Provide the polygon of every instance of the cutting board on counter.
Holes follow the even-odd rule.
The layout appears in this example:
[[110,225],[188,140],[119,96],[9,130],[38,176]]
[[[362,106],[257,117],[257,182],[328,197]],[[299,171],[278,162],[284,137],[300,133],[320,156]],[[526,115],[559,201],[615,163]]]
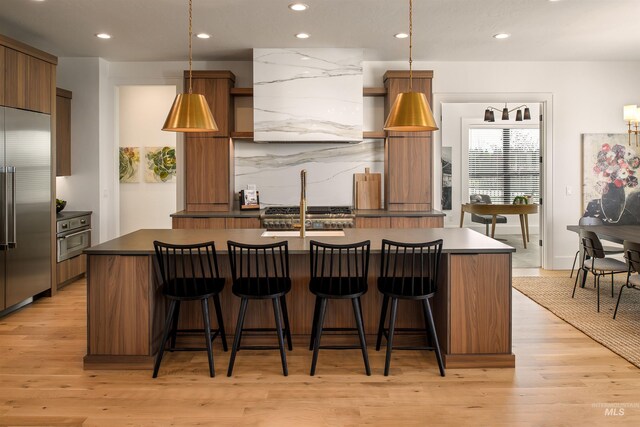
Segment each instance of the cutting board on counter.
[[358,173],[354,174],[355,209],[381,209],[382,203],[381,194],[382,178],[380,173],[370,173],[370,168],[365,168],[365,173]]

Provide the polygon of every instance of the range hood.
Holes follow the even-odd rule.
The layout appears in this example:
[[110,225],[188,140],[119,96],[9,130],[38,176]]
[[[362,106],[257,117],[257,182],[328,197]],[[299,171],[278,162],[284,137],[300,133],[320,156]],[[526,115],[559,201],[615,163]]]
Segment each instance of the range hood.
[[362,65],[363,51],[358,49],[328,49],[320,48],[298,49],[261,49],[253,49],[253,58],[254,142],[354,142],[362,140],[363,115],[363,91]]

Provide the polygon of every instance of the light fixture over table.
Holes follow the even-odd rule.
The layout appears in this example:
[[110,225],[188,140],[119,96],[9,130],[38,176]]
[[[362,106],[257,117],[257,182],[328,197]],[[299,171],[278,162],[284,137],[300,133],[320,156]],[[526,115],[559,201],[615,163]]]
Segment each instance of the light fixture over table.
[[163,131],[186,132],[209,132],[218,130],[217,126],[204,96],[200,94],[192,94],[192,0],[189,0],[189,88],[188,93],[178,94],[175,99],[162,129]]
[[405,92],[398,94],[385,123],[384,129],[388,131],[417,132],[438,130],[432,112],[425,94],[420,92],[413,92],[412,87],[412,14],[413,10],[412,5],[412,0],[409,0],[409,92]]
[[[508,108],[506,102],[505,105],[502,109],[500,109],[490,106],[485,109],[484,118],[484,122],[495,122],[495,118],[494,111],[501,112],[502,116],[501,117],[502,120],[510,120],[510,113],[517,110],[516,117],[515,121],[531,120],[530,110],[527,105],[521,105],[510,110]],[[524,107],[524,110],[521,109]]]
[[[629,145],[631,145],[631,135],[635,134],[636,147],[639,145],[639,136],[640,132],[639,128],[640,116],[640,108],[636,105],[625,105],[623,114],[624,118],[628,125]],[[634,129],[632,129],[632,125],[634,125]]]

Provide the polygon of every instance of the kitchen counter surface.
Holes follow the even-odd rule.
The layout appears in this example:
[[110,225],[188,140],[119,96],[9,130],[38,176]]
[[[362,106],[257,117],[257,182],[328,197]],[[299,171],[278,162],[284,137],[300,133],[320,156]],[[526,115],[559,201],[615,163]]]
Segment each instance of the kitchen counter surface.
[[[241,210],[235,209],[231,211],[224,211],[220,212],[204,211],[200,212],[196,211],[180,211],[169,215],[174,218],[262,218],[266,209],[254,210]],[[381,210],[354,210],[355,217],[443,217],[447,215],[440,211],[435,210],[421,211],[392,211],[380,209]]]
[[64,220],[78,217],[86,215],[91,215],[93,211],[63,211],[61,212],[56,214],[56,219],[59,220]]
[[153,253],[153,240],[177,244],[188,244],[207,241],[215,241],[217,250],[222,255],[226,254],[226,241],[231,240],[244,243],[259,244],[288,240],[290,254],[308,253],[310,240],[340,244],[371,240],[371,253],[380,253],[382,238],[403,242],[424,242],[439,239],[444,240],[443,253],[506,253],[515,252],[514,248],[467,228],[384,229],[345,229],[345,237],[308,237],[304,239],[297,237],[260,237],[264,229],[209,229],[205,230],[187,229],[142,229],[87,249],[85,253],[91,255],[109,254],[120,255],[141,255]]

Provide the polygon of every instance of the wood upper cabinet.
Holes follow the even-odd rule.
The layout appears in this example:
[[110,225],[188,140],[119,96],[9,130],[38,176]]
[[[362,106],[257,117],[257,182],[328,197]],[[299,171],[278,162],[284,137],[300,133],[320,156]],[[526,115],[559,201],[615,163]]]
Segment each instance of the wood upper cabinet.
[[57,87],[56,96],[56,176],[67,176],[71,175],[71,106],[72,92]]
[[[432,132],[388,132],[387,138],[385,142],[385,202],[387,210],[402,211],[428,210],[432,209],[432,182],[433,178],[432,139]],[[384,76],[385,86],[388,92],[385,102],[385,111],[387,115],[399,93],[409,91],[409,71],[387,71]],[[432,98],[431,91],[432,71],[413,71],[413,91],[425,93],[430,103]]]
[[5,48],[4,63],[5,61],[4,100],[3,104],[6,106],[50,114],[51,110],[52,82],[52,64],[43,60],[9,48]]
[[[235,85],[235,75],[229,71],[192,71],[192,92],[204,95],[210,108],[219,130],[217,132],[197,133],[186,133],[187,138],[216,137],[230,137],[230,132],[233,127],[234,115],[233,100],[230,95],[230,89]],[[188,91],[189,83],[189,74],[186,70],[184,76],[185,80],[184,85]]]
[[232,203],[233,167],[233,148],[230,138],[198,138],[192,137],[186,139],[184,144],[185,168],[185,199],[187,211],[226,211],[230,209]]

